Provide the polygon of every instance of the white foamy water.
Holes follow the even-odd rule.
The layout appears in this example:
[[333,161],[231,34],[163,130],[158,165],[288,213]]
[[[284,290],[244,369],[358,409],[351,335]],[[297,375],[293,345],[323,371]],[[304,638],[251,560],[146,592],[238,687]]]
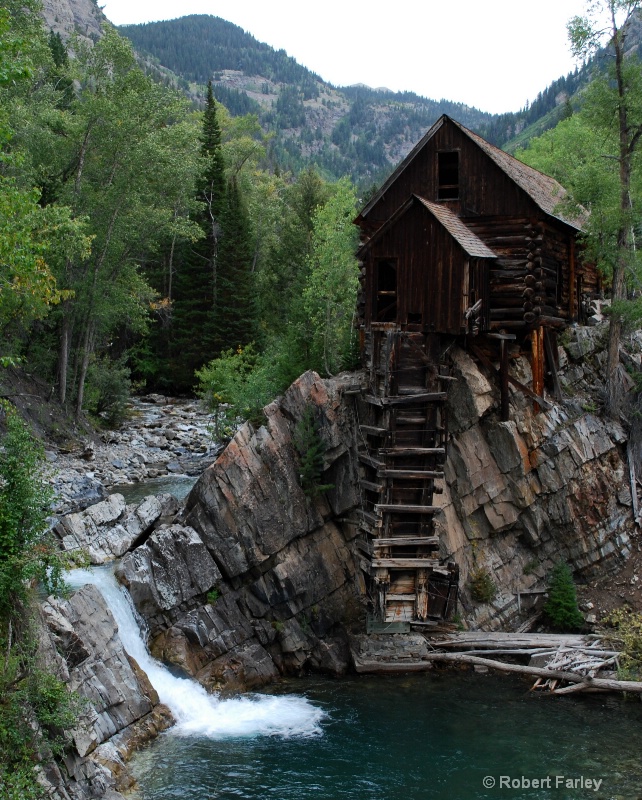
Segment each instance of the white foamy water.
[[288,737],[317,735],[323,733],[320,724],[326,713],[302,696],[250,694],[223,700],[208,692],[194,680],[176,677],[162,664],[151,657],[143,640],[128,593],[117,582],[110,567],[101,567],[90,570],[74,570],[66,576],[67,583],[76,589],[90,582],[100,590],[118,625],[120,637],[126,652],[133,657],[147,674],[161,701],[169,707],[177,723],[170,731],[179,736],[203,736],[217,739],[235,737],[274,736]]

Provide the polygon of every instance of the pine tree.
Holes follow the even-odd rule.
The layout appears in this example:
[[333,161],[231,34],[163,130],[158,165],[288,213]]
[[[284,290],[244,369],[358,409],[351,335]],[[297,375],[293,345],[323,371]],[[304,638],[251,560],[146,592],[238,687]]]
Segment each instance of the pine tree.
[[195,381],[194,372],[216,356],[221,351],[217,321],[217,305],[220,293],[218,267],[221,232],[221,217],[226,203],[225,170],[216,105],[210,81],[208,85],[207,102],[204,114],[201,141],[202,171],[196,185],[196,197],[200,204],[200,210],[193,219],[203,229],[204,237],[194,244],[185,248],[177,274],[171,337],[169,369],[178,388],[190,391]]
[[216,306],[214,324],[216,332],[215,338],[218,351],[245,345],[256,339],[256,310],[252,269],[253,250],[252,246],[249,216],[241,195],[237,181],[234,177],[228,185],[225,205],[221,218],[221,239],[219,251],[219,293]]

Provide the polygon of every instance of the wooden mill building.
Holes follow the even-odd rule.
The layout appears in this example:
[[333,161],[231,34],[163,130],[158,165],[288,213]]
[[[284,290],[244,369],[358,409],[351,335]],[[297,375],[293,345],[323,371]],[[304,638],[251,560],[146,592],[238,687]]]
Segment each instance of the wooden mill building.
[[440,563],[433,523],[435,482],[443,476],[448,430],[445,403],[450,377],[446,351],[457,340],[491,369],[495,361],[502,390],[502,416],[508,420],[508,375],[508,345],[529,352],[533,370],[533,387],[518,386],[537,399],[543,394],[546,375],[555,376],[556,332],[582,316],[587,300],[599,290],[596,270],[579,262],[577,240],[584,220],[559,211],[566,192],[555,180],[519,162],[447,116],[441,116],[360,213],[356,221],[361,230],[361,289],[359,307],[363,361],[368,377],[361,417],[362,515],[362,546],[374,612],[380,622],[443,620],[455,607],[458,578],[456,565]]

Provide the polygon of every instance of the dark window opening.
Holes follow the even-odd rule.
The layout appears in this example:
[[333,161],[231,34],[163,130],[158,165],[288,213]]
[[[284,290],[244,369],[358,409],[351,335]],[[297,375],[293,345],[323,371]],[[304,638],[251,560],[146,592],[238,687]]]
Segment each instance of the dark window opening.
[[421,325],[423,321],[423,315],[419,312],[408,312],[408,324],[414,324]]
[[373,317],[375,322],[391,322],[396,320],[397,314],[397,267],[396,260],[390,259],[379,259],[376,263],[376,270],[375,274],[376,286],[375,305]]
[[438,153],[438,200],[458,199],[459,195],[459,154],[456,150],[452,152],[442,152]]

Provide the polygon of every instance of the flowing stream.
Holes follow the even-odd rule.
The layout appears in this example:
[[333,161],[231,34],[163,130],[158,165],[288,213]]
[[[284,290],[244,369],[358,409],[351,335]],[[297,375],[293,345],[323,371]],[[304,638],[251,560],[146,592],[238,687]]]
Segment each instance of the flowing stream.
[[280,737],[315,736],[321,733],[320,724],[326,713],[304,697],[297,695],[275,695],[247,694],[236,698],[221,700],[215,695],[209,694],[194,680],[175,676],[162,664],[151,657],[141,635],[141,629],[128,594],[115,580],[112,567],[101,567],[90,570],[75,570],[67,575],[67,581],[74,589],[91,582],[99,589],[117,622],[122,643],[128,654],[133,657],[147,674],[161,701],[169,707],[177,723],[170,731],[176,737],[194,736],[216,739],[232,737],[276,736]]

